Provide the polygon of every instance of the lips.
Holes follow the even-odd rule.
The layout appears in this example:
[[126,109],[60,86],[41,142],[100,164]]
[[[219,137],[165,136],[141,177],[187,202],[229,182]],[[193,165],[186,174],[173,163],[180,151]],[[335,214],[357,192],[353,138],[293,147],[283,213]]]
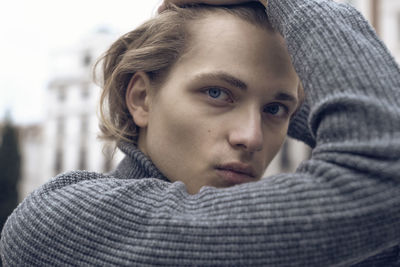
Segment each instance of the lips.
[[215,167],[218,174],[225,182],[228,186],[238,184],[255,181],[256,179],[255,172],[253,168],[249,165],[244,163],[238,162],[233,163],[222,164]]

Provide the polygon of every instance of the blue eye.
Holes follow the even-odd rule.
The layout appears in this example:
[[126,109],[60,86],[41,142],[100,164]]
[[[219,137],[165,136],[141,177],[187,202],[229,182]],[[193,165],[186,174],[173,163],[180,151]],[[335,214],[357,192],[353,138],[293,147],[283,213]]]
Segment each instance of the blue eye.
[[274,115],[278,113],[281,107],[279,105],[275,104],[273,105],[267,106],[265,109],[265,111],[270,113]]
[[217,105],[225,105],[229,103],[233,103],[234,99],[231,92],[227,89],[216,87],[210,87],[203,89],[202,93],[203,92],[206,95],[208,100],[211,101],[212,104]]
[[[285,116],[288,112],[288,108],[285,106],[279,103],[274,103],[269,105],[264,108],[264,112],[266,112],[272,115],[277,116]],[[283,115],[282,113],[283,111]]]
[[208,95],[213,98],[217,98],[220,97],[222,92],[221,89],[217,88],[211,88],[207,90]]

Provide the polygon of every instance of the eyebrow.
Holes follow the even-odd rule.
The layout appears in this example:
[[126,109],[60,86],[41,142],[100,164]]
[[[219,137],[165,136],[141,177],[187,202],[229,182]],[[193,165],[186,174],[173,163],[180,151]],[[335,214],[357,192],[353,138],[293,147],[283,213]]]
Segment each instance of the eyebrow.
[[296,97],[295,98],[292,94],[282,93],[284,92],[281,92],[277,93],[274,97],[275,100],[287,101],[292,102],[295,104],[297,104],[298,101]]
[[[205,79],[220,80],[225,82],[232,86],[240,89],[244,91],[246,91],[248,88],[247,84],[243,81],[237,78],[226,72],[222,71],[217,71],[219,72],[208,73],[204,73],[196,75],[196,79],[200,80]],[[274,99],[276,100],[293,102],[295,104],[299,103],[298,102],[297,97],[289,93],[282,92],[278,92],[278,93],[274,95]]]
[[221,71],[217,72],[209,73],[203,73],[196,76],[196,79],[203,80],[201,79],[206,79],[221,80],[225,82],[234,87],[238,88],[242,90],[247,90],[248,87],[246,83],[235,77],[225,72]]

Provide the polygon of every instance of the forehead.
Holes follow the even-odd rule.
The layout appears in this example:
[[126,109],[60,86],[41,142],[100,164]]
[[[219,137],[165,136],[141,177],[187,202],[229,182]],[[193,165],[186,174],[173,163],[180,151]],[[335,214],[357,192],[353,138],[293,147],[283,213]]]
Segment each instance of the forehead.
[[186,51],[181,57],[172,69],[172,73],[183,75],[186,77],[196,76],[200,73],[209,72],[225,72],[246,82],[251,87],[259,87],[267,85],[271,87],[293,87],[297,88],[297,76],[293,68],[282,37],[277,33],[262,27],[256,26],[234,15],[222,12],[212,12],[204,18],[197,20],[190,24],[189,29],[189,40]]

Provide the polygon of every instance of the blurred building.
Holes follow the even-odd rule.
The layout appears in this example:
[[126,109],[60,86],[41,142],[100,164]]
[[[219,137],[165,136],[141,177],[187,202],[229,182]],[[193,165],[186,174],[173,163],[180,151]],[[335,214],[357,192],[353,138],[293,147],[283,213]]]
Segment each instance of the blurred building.
[[[338,2],[352,5],[363,14],[375,29],[377,33],[395,57],[398,63],[400,62],[400,0],[334,0]],[[310,149],[302,143],[301,143],[290,138],[288,138],[281,150],[267,170],[266,175],[274,174],[284,171],[294,171],[299,164],[301,162],[309,157],[311,153]]]
[[97,139],[98,127],[97,111],[100,88],[93,83],[92,74],[93,65],[95,61],[108,47],[114,39],[114,35],[106,29],[101,29],[81,42],[81,46],[69,51],[65,51],[55,58],[52,77],[54,77],[48,87],[47,111],[48,115],[44,127],[44,176],[49,177],[68,170],[82,170],[109,171],[116,164],[112,159],[112,150],[107,146],[103,148],[104,144]]
[[21,177],[19,185],[19,199],[21,200],[28,194],[36,188],[47,179],[43,176],[43,162],[42,152],[44,148],[43,146],[44,142],[43,127],[42,125],[30,125],[28,126],[23,126],[19,127],[21,158],[22,166],[21,173]]
[[[102,172],[112,169],[123,156],[118,150],[115,156],[111,158],[112,151],[97,139],[98,127],[98,120],[96,114],[97,106],[100,90],[92,81],[91,68],[94,62],[117,36],[106,29],[102,29],[86,37],[77,48],[64,51],[55,56],[52,77],[48,90],[47,109],[47,119],[40,125],[23,127],[21,133],[21,145],[23,161],[22,180],[20,187],[20,194],[22,198],[55,175],[63,171],[83,169]],[[394,56],[400,61],[400,0],[337,0],[339,2],[350,4],[358,9],[369,20]],[[310,157],[311,150],[302,143],[288,138],[280,151],[267,170],[266,175],[282,172],[292,172],[304,160]]]
[[93,81],[92,69],[95,62],[114,40],[117,36],[109,30],[103,28],[87,36],[76,47],[61,51],[53,56],[54,60],[51,69],[51,78],[47,88],[46,107],[46,117],[42,124],[36,125],[21,127],[21,144],[23,161],[22,180],[19,187],[21,199],[50,178],[60,173],[72,170],[86,170],[102,172],[107,172],[116,166],[122,156],[118,151],[113,155],[113,148],[98,139],[98,125],[97,112],[100,89]]
[[338,2],[347,3],[357,8],[367,19],[375,29],[377,33],[386,45],[391,52],[395,57],[398,63],[400,62],[400,1],[396,0],[335,0]]

